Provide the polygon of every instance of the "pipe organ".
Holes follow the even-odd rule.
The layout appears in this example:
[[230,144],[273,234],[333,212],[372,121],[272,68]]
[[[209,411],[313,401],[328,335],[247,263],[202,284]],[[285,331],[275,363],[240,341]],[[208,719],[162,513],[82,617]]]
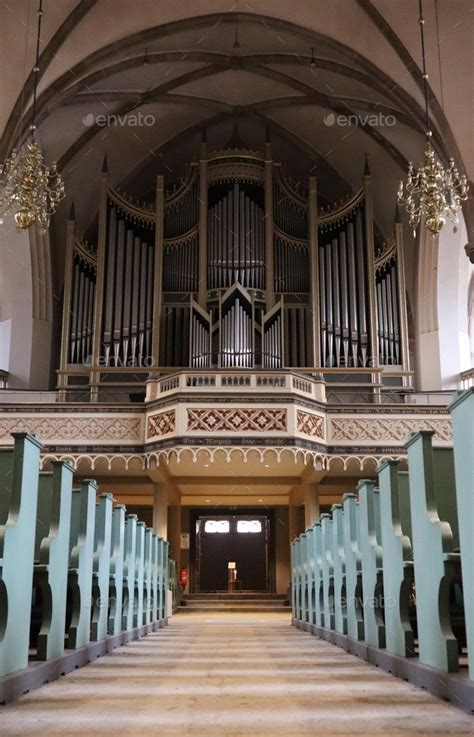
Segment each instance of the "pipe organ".
[[374,253],[370,174],[365,171],[362,188],[343,204],[323,211],[317,207],[316,180],[311,177],[308,192],[288,179],[281,164],[272,161],[271,144],[266,142],[264,153],[232,146],[213,152],[202,142],[199,161],[190,164],[183,182],[166,189],[163,176],[158,176],[154,206],[136,203],[111,185],[106,167],[102,173],[97,246],[92,248],[77,237],[73,214],[69,220],[60,377],[62,386],[68,386],[68,375],[84,363],[97,372],[112,370],[175,368],[302,368],[396,366],[408,370],[408,350],[401,225],[396,224],[393,242]]
[[93,321],[96,285],[96,262],[94,254],[89,248],[87,242],[75,241],[73,246],[72,263],[72,308],[69,318],[70,339],[68,349],[69,363],[88,363],[92,354],[93,328]]

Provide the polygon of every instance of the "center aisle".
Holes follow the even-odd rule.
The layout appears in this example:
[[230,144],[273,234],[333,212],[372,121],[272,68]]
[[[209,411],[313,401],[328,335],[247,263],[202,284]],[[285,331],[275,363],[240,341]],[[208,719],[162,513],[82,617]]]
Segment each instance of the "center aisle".
[[18,737],[72,736],[103,737],[150,735],[202,735],[208,737],[290,735],[369,735],[392,736],[473,734],[474,719],[428,694],[365,663],[337,648],[289,626],[289,612],[275,614],[190,613],[173,617],[168,628],[133,643],[24,697],[1,710],[0,734]]

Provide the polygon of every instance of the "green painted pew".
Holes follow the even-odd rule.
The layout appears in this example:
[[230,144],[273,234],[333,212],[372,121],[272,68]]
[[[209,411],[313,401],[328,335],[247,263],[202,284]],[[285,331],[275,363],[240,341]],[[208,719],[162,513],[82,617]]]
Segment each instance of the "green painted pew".
[[336,504],[332,506],[332,542],[334,570],[334,601],[335,623],[335,630],[343,634],[347,634],[347,603],[345,561],[344,538],[343,515],[343,508],[341,504]]
[[168,613],[168,592],[170,588],[169,552],[169,542],[164,540],[163,541],[163,575],[162,579],[163,597],[163,604],[162,617],[167,619]]
[[123,602],[122,629],[126,631],[133,629],[133,621],[135,609],[136,550],[136,541],[137,525],[138,519],[137,515],[131,514],[126,517],[125,527],[124,550],[123,585]]
[[108,625],[109,592],[110,580],[110,560],[112,525],[113,496],[109,493],[104,493],[99,495],[96,505],[95,514],[94,552],[93,557],[93,608],[91,626],[91,641],[98,641],[106,637]]
[[110,551],[109,603],[108,628],[108,635],[116,635],[120,633],[122,626],[123,588],[124,566],[125,526],[125,522],[126,506],[119,504],[114,506],[112,514],[111,546]]
[[150,624],[152,620],[153,600],[153,588],[152,584],[153,568],[153,562],[152,558],[153,554],[153,538],[154,532],[152,528],[147,527],[145,531],[144,571],[144,590],[143,619],[142,624],[145,625]]
[[89,644],[90,640],[92,596],[92,579],[94,544],[95,510],[97,485],[95,481],[87,480],[81,483],[80,489],[72,491],[70,539],[69,548],[70,549],[68,579],[69,596],[71,600],[72,608],[71,622],[68,629],[66,645],[67,649],[75,649]]
[[36,519],[40,450],[41,444],[36,438],[25,433],[13,433],[14,449],[0,450],[0,677],[27,667],[28,657]]
[[160,619],[159,587],[160,571],[160,539],[157,534],[153,533],[152,540],[152,599],[151,620],[154,622]]
[[[54,462],[52,473],[41,473],[39,477],[38,502],[35,538],[34,588],[40,599],[40,612],[39,631],[36,638],[37,660],[47,660],[61,656],[64,652],[64,636],[65,632],[70,532],[73,476],[73,468],[66,463]],[[34,610],[31,617],[34,623]]]
[[359,548],[361,555],[362,584],[364,617],[364,638],[366,643],[374,647],[385,648],[385,632],[383,594],[383,553],[381,545],[380,514],[380,500],[379,491],[371,481],[361,481],[357,487],[359,498],[359,529],[360,533]]
[[308,537],[306,532],[303,532],[300,538],[301,542],[301,567],[302,589],[302,618],[304,622],[309,622],[309,572],[308,555],[307,551],[308,545]]
[[137,627],[142,625],[143,621],[144,589],[144,571],[145,549],[145,532],[146,524],[140,520],[137,524],[136,539],[135,575],[135,607],[133,621],[133,626]]
[[359,507],[355,494],[346,492],[343,497],[343,516],[344,546],[346,570],[347,613],[348,629],[348,636],[360,641],[364,641],[364,628],[362,584],[362,562],[360,550]]
[[322,572],[323,596],[324,626],[329,629],[334,630],[335,626],[334,587],[334,571],[332,529],[332,520],[329,514],[326,513],[321,515],[320,519],[321,527],[322,553]]
[[446,448],[432,448],[433,431],[422,431],[413,435],[406,444],[409,462],[409,484],[416,592],[416,602],[420,663],[449,672],[457,671],[459,667],[458,644],[452,630],[449,607],[450,591],[460,557],[455,551],[459,546],[454,469],[453,450]]
[[315,624],[316,622],[315,585],[315,546],[314,527],[312,526],[306,531],[307,537],[308,574],[308,595],[309,617],[309,624]]
[[320,521],[313,523],[314,545],[315,567],[314,589],[315,595],[315,624],[319,626],[325,626],[324,609],[324,585],[322,568],[323,564],[323,551],[322,530]]
[[464,604],[466,626],[467,646],[469,657],[469,678],[474,681],[474,387],[456,397],[450,408],[452,419],[454,439],[454,458],[456,485],[456,493],[458,512]]
[[413,560],[408,473],[399,471],[400,461],[390,461],[382,462],[378,470],[380,498],[381,524],[383,555],[383,573],[385,608],[386,647],[389,652],[404,657],[413,657],[415,653],[414,633],[409,619],[409,605],[410,597],[413,592]]

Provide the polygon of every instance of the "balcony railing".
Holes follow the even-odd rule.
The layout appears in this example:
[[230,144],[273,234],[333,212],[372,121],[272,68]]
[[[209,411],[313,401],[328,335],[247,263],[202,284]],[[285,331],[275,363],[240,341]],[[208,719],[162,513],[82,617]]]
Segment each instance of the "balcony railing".
[[221,370],[204,372],[200,371],[184,371],[162,378],[150,378],[147,382],[146,401],[153,401],[162,397],[177,393],[190,394],[201,392],[224,393],[228,395],[253,394],[271,393],[272,395],[294,393],[299,394],[323,403],[326,401],[325,388],[325,383],[322,377],[317,379],[307,376],[300,375],[291,371],[271,372],[261,371],[257,372]]

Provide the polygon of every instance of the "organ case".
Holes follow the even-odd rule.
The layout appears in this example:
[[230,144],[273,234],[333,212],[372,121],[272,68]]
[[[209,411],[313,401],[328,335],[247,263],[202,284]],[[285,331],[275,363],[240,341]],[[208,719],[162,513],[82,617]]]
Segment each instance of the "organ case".
[[375,255],[370,173],[366,167],[360,190],[342,204],[325,210],[318,209],[315,177],[310,177],[308,192],[288,179],[281,164],[273,162],[271,144],[267,141],[263,153],[234,145],[214,152],[203,141],[198,162],[191,163],[182,182],[166,190],[163,176],[157,176],[155,205],[141,205],[111,186],[106,165],[102,171],[97,248],[87,245],[77,236],[73,215],[68,226],[68,246],[65,282],[60,387],[69,386],[68,375],[87,365],[92,385],[100,384],[104,373],[134,368],[143,383],[148,371],[163,368],[337,368],[397,365],[409,369],[401,224],[396,225],[393,243]]

